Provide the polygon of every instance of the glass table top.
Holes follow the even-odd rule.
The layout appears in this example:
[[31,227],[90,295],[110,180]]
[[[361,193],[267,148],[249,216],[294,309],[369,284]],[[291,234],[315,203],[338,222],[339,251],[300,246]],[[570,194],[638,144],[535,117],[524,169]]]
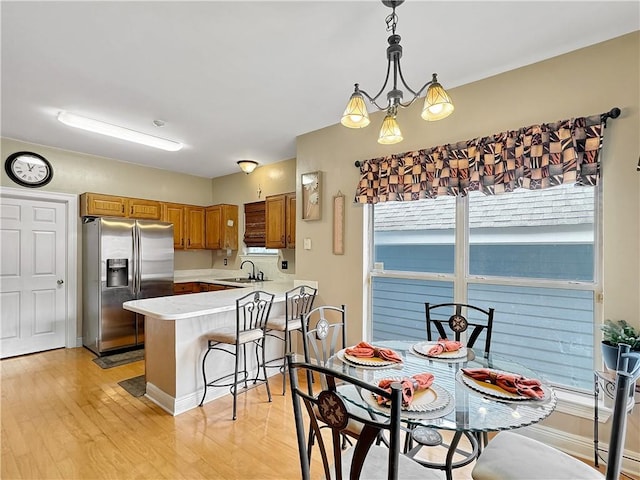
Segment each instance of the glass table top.
[[[402,411],[402,418],[414,424],[454,431],[484,432],[517,428],[536,423],[550,415],[556,406],[556,396],[550,386],[542,379],[544,398],[540,400],[516,398],[490,385],[471,381],[462,375],[461,368],[487,368],[498,371],[519,374],[529,378],[540,378],[536,373],[503,357],[491,355],[487,358],[470,348],[464,357],[432,358],[415,352],[414,346],[423,342],[386,341],[373,343],[377,347],[391,348],[403,357],[403,363],[375,367],[365,364],[357,365],[344,358],[344,351],[339,352],[330,358],[327,367],[334,369],[375,384],[384,378],[400,379],[424,372],[431,373],[436,377],[430,390],[420,397],[416,393],[412,406]],[[346,401],[377,414],[386,414],[385,407],[379,407],[373,399],[351,387],[340,391]]]

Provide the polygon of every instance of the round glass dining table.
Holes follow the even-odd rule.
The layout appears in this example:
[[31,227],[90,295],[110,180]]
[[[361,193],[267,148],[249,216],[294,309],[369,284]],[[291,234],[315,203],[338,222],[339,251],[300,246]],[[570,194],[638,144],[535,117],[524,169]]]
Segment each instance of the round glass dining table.
[[[552,413],[556,405],[556,397],[551,387],[541,378],[544,398],[537,399],[511,394],[489,384],[472,380],[462,374],[461,368],[481,368],[521,375],[528,378],[540,378],[535,372],[506,358],[491,354],[484,358],[482,351],[464,348],[462,352],[445,357],[430,357],[426,355],[427,342],[391,341],[372,342],[375,347],[390,348],[402,356],[402,363],[378,366],[373,362],[353,362],[353,357],[345,356],[343,349],[328,360],[327,367],[376,384],[383,378],[400,379],[421,373],[432,373],[435,379],[428,391],[415,394],[412,405],[402,410],[402,417],[411,427],[422,426],[455,432],[445,464],[424,464],[445,470],[447,477],[451,479],[451,469],[470,463],[477,454],[477,444],[473,447],[474,451],[468,458],[456,464],[453,460],[454,452],[462,435],[477,438],[479,433],[520,428],[541,421]],[[353,389],[347,389],[340,394],[349,402],[374,414],[386,414],[386,407],[378,406],[376,400]]]

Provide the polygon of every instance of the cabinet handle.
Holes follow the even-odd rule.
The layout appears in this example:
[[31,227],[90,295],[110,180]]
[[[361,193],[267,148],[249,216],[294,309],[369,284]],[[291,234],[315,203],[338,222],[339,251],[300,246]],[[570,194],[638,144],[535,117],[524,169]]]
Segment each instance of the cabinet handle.
[[287,242],[290,243],[291,243],[291,236],[288,236]]
[[130,214],[132,215],[134,212],[134,208],[132,205],[130,209]]
[[284,234],[281,238],[281,241],[284,245],[285,241],[285,237]]
[[190,246],[190,239],[188,239],[188,246]]
[[124,215],[125,211],[125,208],[123,203],[122,208],[122,212]]

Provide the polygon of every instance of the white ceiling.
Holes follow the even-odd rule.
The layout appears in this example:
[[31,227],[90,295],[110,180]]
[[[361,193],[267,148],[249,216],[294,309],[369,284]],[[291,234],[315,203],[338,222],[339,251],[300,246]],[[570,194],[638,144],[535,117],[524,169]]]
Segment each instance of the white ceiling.
[[[387,34],[384,19],[392,11],[379,1],[309,1],[91,2],[15,2],[2,0],[1,136],[210,178],[237,172],[236,160],[252,158],[263,165],[295,157],[295,136],[337,123],[355,82],[373,95],[381,87],[386,67]],[[406,80],[416,90],[436,72],[445,88],[455,87],[640,29],[640,1],[558,1],[444,2],[409,0],[398,8],[398,28],[404,50],[402,65]],[[61,109],[185,143],[180,152],[167,152],[69,128],[55,119]],[[154,118],[166,121],[162,129],[151,125]],[[597,64],[590,73],[597,75]]]

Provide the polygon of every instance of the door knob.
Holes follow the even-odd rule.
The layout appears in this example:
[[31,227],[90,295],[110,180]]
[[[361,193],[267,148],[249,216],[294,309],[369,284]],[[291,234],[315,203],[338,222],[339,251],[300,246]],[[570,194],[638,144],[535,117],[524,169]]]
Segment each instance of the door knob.
[[58,281],[57,279],[57,284],[60,285],[64,284],[64,280],[60,279]]

